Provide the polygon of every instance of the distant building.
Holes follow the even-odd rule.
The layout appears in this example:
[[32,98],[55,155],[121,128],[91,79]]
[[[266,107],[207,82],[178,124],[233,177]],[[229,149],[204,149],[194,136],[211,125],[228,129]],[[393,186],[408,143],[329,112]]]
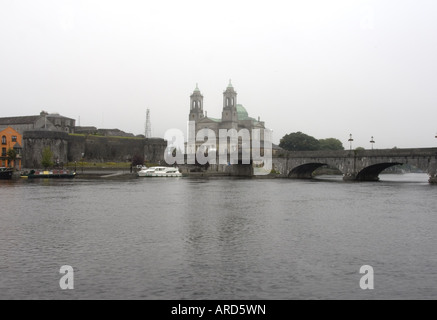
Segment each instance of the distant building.
[[203,128],[209,128],[216,132],[217,137],[218,135],[218,129],[236,129],[237,131],[243,128],[250,130],[257,128],[260,129],[265,129],[265,125],[262,121],[249,117],[247,110],[241,104],[237,104],[237,93],[230,82],[223,94],[223,107],[221,120],[207,116],[203,108],[203,96],[197,86],[190,98],[191,107],[190,108],[189,121],[196,121],[196,131],[197,131]]
[[[8,127],[0,132],[1,142],[1,148],[0,167],[13,167],[21,169],[22,147],[22,135],[11,127]],[[13,161],[10,160],[8,156],[8,152],[12,148],[16,154],[16,159]]]
[[36,130],[41,129],[51,131],[60,131],[68,133],[74,133],[75,125],[75,120],[70,118],[65,117],[58,114],[50,114],[44,111],[39,114],[41,115],[32,116],[10,117],[0,118],[0,131],[9,127],[14,129],[23,136],[24,131],[32,130]]
[[77,126],[75,127],[75,131],[74,133],[78,134],[93,135],[97,134],[97,128],[92,126]]
[[110,137],[135,137],[135,135],[131,133],[127,133],[119,129],[98,129],[96,134],[98,135]]
[[[203,97],[197,85],[190,97],[190,106],[189,121],[194,121],[196,134],[203,129],[209,129],[213,131],[217,139],[219,138],[219,129],[234,129],[238,132],[242,129],[247,129],[252,136],[252,129],[265,129],[265,123],[259,119],[249,117],[247,110],[242,105],[237,103],[237,93],[234,89],[230,80],[230,82],[223,94],[223,106],[221,119],[209,117],[204,110]],[[196,149],[204,143],[202,142],[196,142]],[[217,150],[221,153],[229,152],[231,150]],[[261,141],[265,140],[263,132],[261,135]],[[190,150],[187,152],[191,152],[194,150]]]
[[95,127],[89,126],[91,127],[76,127],[75,130],[75,134],[93,135],[107,137],[135,137],[135,135],[131,133],[127,133],[119,129],[99,129]]

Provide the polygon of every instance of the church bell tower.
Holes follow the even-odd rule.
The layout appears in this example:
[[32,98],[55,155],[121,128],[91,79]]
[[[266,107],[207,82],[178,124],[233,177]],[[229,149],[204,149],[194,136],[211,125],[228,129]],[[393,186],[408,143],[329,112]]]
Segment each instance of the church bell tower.
[[203,96],[200,92],[199,88],[196,82],[196,89],[194,89],[193,93],[190,97],[190,110],[189,121],[199,121],[199,120],[204,118],[203,111]]
[[226,128],[227,129],[233,128],[238,129],[238,125],[237,102],[237,93],[234,89],[230,80],[228,86],[223,94],[223,102],[222,121]]

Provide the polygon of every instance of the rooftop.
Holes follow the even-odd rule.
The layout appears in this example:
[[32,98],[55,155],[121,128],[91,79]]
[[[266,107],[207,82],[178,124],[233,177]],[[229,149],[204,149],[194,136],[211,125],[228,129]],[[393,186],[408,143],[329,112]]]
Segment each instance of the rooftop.
[[10,117],[0,118],[0,125],[5,125],[24,124],[32,124],[36,122],[40,117],[41,116],[23,116],[19,117]]
[[246,120],[257,121],[256,119],[249,117],[247,110],[241,104],[237,104],[236,108],[237,110],[238,121],[239,120],[241,121]]
[[6,117],[0,118],[0,125],[9,125],[28,124],[32,124],[34,123],[43,116],[47,115],[47,118],[62,118],[64,119],[75,120],[70,118],[62,116],[58,114],[43,114],[44,115],[39,114],[41,115],[28,116],[8,117]]

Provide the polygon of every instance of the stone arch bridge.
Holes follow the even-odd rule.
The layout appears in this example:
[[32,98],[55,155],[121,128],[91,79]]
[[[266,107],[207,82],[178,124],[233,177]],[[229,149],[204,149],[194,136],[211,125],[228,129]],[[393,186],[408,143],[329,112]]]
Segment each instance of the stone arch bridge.
[[437,178],[437,148],[423,148],[421,149],[398,149],[335,151],[320,151],[290,152],[284,151],[278,154],[273,157],[273,169],[279,172],[281,177],[285,177],[301,179],[311,179],[314,171],[319,167],[326,166],[337,168],[343,173],[344,180],[370,181],[379,180],[379,174],[384,170],[392,166],[404,164],[408,164],[416,167],[429,174],[431,182],[435,183]]

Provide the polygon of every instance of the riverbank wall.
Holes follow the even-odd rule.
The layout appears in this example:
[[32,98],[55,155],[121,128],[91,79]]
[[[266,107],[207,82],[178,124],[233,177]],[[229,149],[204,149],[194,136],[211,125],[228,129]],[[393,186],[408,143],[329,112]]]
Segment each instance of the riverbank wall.
[[90,135],[78,135],[52,131],[40,130],[26,131],[23,136],[23,168],[37,168],[41,167],[42,155],[43,150],[48,147],[53,152],[53,163],[61,165],[68,163],[84,161],[97,163],[108,162],[131,162],[134,157],[141,157],[146,161],[152,163],[158,163],[164,161],[164,152],[167,146],[167,142],[163,139],[157,138],[146,139],[142,138],[116,137],[106,137]]

